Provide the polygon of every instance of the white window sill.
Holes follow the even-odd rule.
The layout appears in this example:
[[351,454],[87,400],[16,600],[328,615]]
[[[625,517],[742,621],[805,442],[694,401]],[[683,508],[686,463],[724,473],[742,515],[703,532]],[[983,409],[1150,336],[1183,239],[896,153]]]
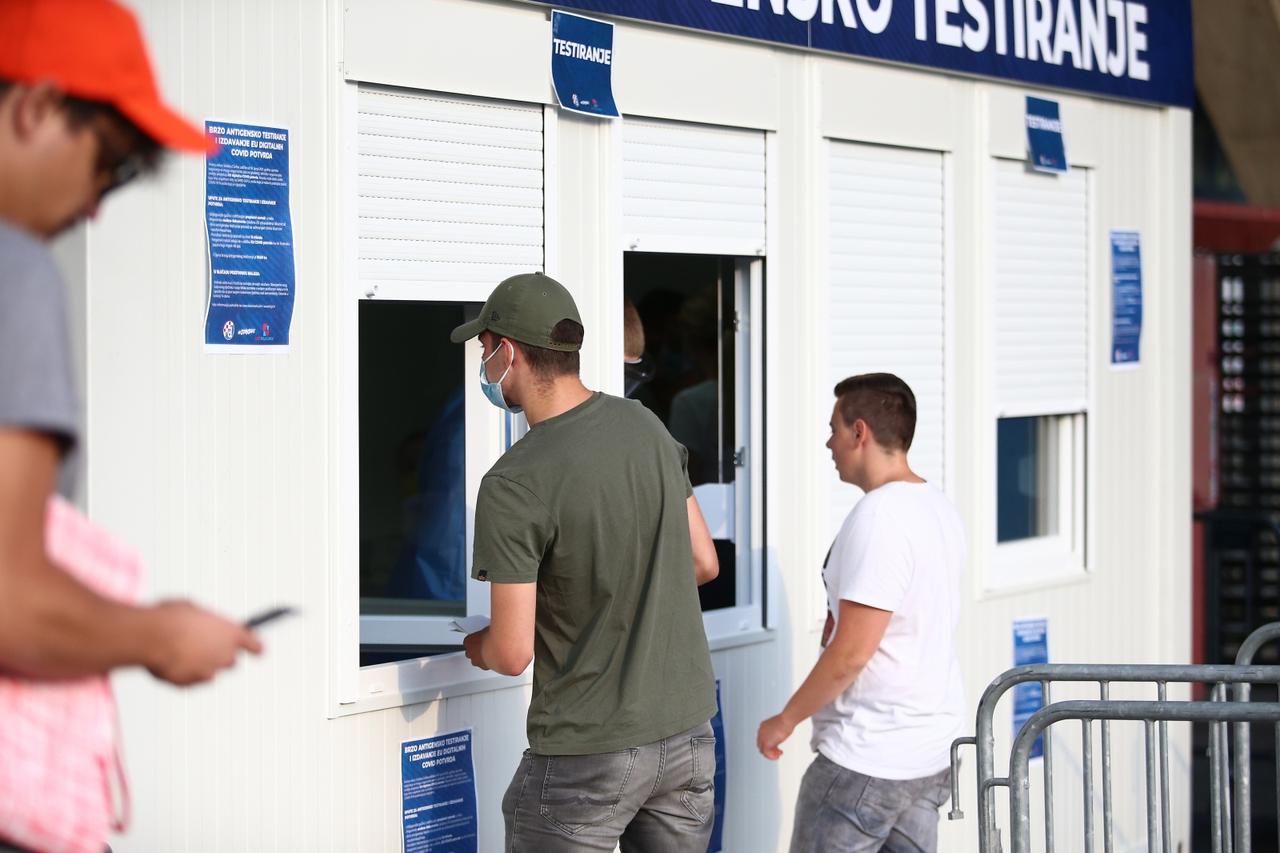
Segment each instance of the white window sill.
[[708,643],[711,651],[716,652],[734,648],[768,642],[776,640],[778,634],[775,630],[759,627],[753,629],[727,634],[722,634],[708,637]]
[[[463,654],[458,652],[362,668],[359,677],[360,695],[351,702],[336,705],[331,716],[338,717],[391,709],[460,696],[524,687],[532,683],[532,666],[519,676],[506,676],[473,668]],[[759,627],[731,633],[722,633],[708,638],[709,649],[714,652],[774,641],[778,635],[776,631]]]

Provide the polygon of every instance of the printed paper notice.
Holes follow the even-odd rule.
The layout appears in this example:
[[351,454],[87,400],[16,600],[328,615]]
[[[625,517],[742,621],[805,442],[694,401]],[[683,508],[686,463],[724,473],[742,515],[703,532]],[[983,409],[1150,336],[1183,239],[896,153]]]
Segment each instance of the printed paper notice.
[[401,744],[403,839],[403,853],[476,853],[478,842],[477,794],[472,749],[472,730],[468,728],[423,739],[406,741]]

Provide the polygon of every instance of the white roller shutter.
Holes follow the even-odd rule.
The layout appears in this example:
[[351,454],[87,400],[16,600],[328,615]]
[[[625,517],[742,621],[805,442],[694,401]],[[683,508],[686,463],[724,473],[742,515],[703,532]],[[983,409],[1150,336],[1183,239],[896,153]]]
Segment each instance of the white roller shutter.
[[543,118],[541,106],[468,99],[449,95],[361,86],[358,93],[358,156],[357,161],[359,281],[362,295],[377,286],[379,295],[388,298],[485,298],[495,283],[511,274],[544,269]]
[[622,124],[623,146],[623,243],[627,250],[732,255],[764,255],[766,247],[766,153],[764,132],[664,121],[627,118]]
[[[945,467],[945,393],[944,188],[942,155],[938,153],[834,141],[830,143],[829,201],[830,205],[829,316],[831,372],[829,389],[846,376],[883,371],[900,376],[912,389],[917,401],[917,428],[908,457],[915,472],[942,487]],[[836,530],[857,498],[856,491],[832,475],[832,527]]]
[[1088,216],[1087,171],[1077,168],[1064,175],[1050,175],[1029,171],[1023,162],[999,160],[995,162],[994,339],[995,393],[998,415],[1015,416],[1080,412],[1087,407],[1088,339]]

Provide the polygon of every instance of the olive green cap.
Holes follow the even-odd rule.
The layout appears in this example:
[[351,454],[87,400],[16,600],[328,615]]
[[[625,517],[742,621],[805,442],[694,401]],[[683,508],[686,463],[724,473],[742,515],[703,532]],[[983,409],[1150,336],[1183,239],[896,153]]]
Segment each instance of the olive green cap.
[[552,332],[558,323],[566,319],[582,324],[575,302],[566,288],[554,279],[540,272],[513,275],[499,283],[489,296],[477,318],[455,328],[450,335],[451,342],[460,343],[487,331],[533,346],[560,351],[578,351],[581,345],[552,342]]

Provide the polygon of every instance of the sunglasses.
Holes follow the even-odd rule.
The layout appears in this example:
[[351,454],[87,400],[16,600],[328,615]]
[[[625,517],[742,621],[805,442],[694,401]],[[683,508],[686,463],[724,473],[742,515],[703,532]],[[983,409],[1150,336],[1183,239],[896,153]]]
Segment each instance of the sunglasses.
[[123,127],[117,122],[106,116],[98,115],[88,125],[98,141],[98,152],[95,173],[100,198],[124,186],[149,169],[149,159],[147,154],[139,149],[139,134]]

